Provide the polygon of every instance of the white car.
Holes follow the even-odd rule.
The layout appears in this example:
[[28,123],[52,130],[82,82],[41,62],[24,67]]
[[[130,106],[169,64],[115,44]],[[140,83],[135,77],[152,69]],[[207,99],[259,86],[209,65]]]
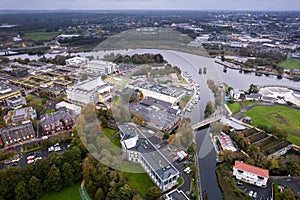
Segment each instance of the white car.
[[55,146],[54,149],[55,153],[56,152],[61,150],[60,146]]
[[190,170],[190,167],[188,167],[183,170],[185,172],[186,172]]
[[36,160],[28,160],[27,163],[28,164],[32,163]]
[[36,159],[35,157],[35,162],[37,160],[41,160],[43,158],[41,157],[37,157]]
[[44,140],[48,139],[48,136],[44,136],[43,135],[42,140]]
[[48,149],[48,152],[50,152],[54,151],[54,147],[52,146],[51,145]]
[[254,198],[258,197],[257,196],[257,192],[254,192],[253,197]]
[[247,194],[251,197],[253,196],[253,191],[251,191]]

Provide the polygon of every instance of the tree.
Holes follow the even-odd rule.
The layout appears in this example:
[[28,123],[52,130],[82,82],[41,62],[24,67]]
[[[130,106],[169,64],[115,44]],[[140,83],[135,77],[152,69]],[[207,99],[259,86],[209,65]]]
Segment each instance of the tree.
[[59,191],[61,189],[61,185],[60,180],[61,180],[60,176],[60,172],[58,168],[54,165],[53,164],[49,171],[47,177],[45,181],[46,188],[51,191]]
[[224,63],[225,59],[224,55],[221,55],[221,61],[223,61]]
[[104,200],[105,199],[105,195],[102,188],[99,188],[96,193],[94,197],[95,200]]
[[156,186],[152,186],[154,187],[149,188],[146,194],[146,199],[149,200],[156,200],[161,196],[161,192]]
[[204,113],[205,114],[205,118],[206,118],[213,114],[214,112],[214,106],[212,102],[210,101],[209,101],[206,106]]
[[74,171],[71,165],[67,162],[65,162],[62,167],[62,181],[63,179],[62,183],[67,187],[68,186],[70,186],[74,184]]
[[133,195],[130,188],[127,184],[125,184],[119,189],[120,199],[125,200],[131,200],[133,197]]
[[228,163],[232,163],[234,158],[235,158],[234,152],[230,150],[223,150],[220,154],[220,156],[221,160],[226,162]]
[[39,92],[40,97],[43,98],[47,98],[48,96],[48,91],[45,89],[41,89]]
[[295,196],[291,189],[284,189],[283,192],[278,194],[279,198],[275,198],[277,199],[284,200],[296,200]]
[[132,113],[133,117],[132,118],[133,122],[140,126],[144,126],[145,124],[144,116],[140,114],[132,112],[134,113]]
[[259,91],[258,87],[256,85],[252,84],[249,86],[248,92],[249,94],[254,93],[258,93]]
[[25,200],[30,199],[30,196],[25,182],[23,181],[22,181],[18,183],[15,189],[15,199],[18,200]]
[[41,197],[42,191],[42,187],[40,179],[39,179],[34,176],[32,176],[29,181],[29,191],[31,195],[32,198],[35,199],[39,199],[40,195]]

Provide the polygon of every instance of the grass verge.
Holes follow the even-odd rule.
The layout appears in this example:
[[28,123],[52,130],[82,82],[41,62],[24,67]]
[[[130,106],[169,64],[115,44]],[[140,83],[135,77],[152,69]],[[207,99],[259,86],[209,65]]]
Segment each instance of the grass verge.
[[232,103],[227,103],[228,108],[230,109],[233,114],[239,112],[241,110],[240,106],[238,102],[234,102]]

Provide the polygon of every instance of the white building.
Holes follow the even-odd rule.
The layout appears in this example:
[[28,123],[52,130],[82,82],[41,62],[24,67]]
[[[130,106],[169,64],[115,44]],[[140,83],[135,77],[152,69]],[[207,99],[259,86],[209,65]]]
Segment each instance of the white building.
[[23,96],[19,96],[15,95],[17,96],[13,96],[6,99],[7,108],[8,107],[15,109],[18,109],[22,107],[24,105],[26,105],[26,101],[24,97]]
[[184,96],[186,92],[187,91],[182,88],[180,88],[169,85],[167,86],[159,85],[154,83],[142,81],[139,80],[129,84],[128,87],[134,90],[138,90],[142,92],[145,97],[150,97],[174,104],[180,100],[182,96]]
[[60,102],[56,104],[56,109],[59,110],[61,108],[66,108],[68,110],[72,112],[76,115],[80,114],[81,111],[81,107],[74,104],[68,103],[64,101]]
[[237,150],[233,144],[232,140],[231,140],[230,136],[226,135],[222,135],[218,137],[219,143],[220,141],[220,146],[222,150],[230,150],[234,152],[237,151]]
[[111,62],[107,62],[102,60],[92,60],[87,63],[87,68],[89,72],[94,72],[94,74],[104,75],[108,75],[113,73],[117,71],[117,69],[118,69],[116,64]]
[[70,88],[68,88],[66,92],[68,100],[73,103],[78,105],[83,106],[89,103],[93,103],[95,104],[99,102],[103,102],[107,100],[111,97],[110,93],[113,88],[113,86],[112,85],[101,80],[100,76],[99,78],[93,79],[88,79],[84,81],[78,83],[74,86]]
[[85,58],[79,57],[75,57],[68,59],[65,61],[67,65],[74,66],[80,66],[84,64],[86,64],[86,62],[87,62]]
[[234,176],[239,180],[255,185],[261,187],[266,187],[269,176],[269,172],[268,170],[253,166],[239,161],[235,161],[235,164],[233,168],[233,176]]
[[177,180],[179,177],[179,172],[168,160],[144,134],[141,130],[136,127],[133,123],[126,123],[126,124],[119,126],[121,136],[121,140],[122,150],[128,160],[132,162],[139,163],[144,170],[152,180],[155,185],[163,192],[169,190],[178,184]]

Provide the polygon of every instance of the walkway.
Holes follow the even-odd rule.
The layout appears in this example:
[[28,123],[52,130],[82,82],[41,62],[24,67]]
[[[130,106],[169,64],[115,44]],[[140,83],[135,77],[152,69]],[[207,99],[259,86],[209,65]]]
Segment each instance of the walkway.
[[216,116],[215,116],[208,118],[193,125],[192,124],[192,129],[194,130],[199,129],[199,128],[207,125],[219,120],[224,116],[222,115],[218,115]]

